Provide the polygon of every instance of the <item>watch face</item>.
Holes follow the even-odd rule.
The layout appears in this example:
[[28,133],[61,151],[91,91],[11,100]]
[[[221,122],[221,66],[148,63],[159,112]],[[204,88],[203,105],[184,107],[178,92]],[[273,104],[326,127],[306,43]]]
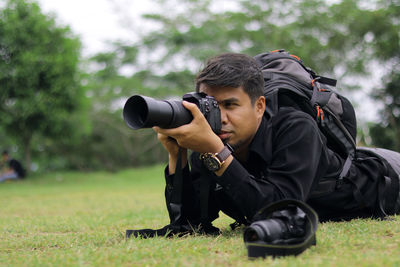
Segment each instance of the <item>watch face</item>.
[[208,157],[203,160],[204,164],[208,170],[212,171],[216,171],[220,169],[221,165],[218,159],[213,157]]

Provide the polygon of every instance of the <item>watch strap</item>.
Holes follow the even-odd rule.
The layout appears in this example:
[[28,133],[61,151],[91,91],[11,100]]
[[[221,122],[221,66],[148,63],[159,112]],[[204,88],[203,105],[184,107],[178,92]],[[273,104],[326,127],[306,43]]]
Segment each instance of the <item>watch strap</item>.
[[216,154],[216,156],[221,163],[223,163],[229,156],[230,154],[231,156],[232,151],[226,146],[224,146],[224,147],[220,152]]

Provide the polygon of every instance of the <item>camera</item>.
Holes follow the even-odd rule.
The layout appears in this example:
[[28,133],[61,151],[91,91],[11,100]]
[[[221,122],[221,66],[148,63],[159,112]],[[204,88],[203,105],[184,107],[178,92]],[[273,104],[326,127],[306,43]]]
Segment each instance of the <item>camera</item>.
[[[184,107],[181,101],[175,100],[157,100],[150,97],[139,95],[132,95],[126,102],[123,109],[123,114],[124,120],[129,127],[133,129],[150,128],[154,126],[158,126],[162,128],[175,128],[191,122],[193,118],[191,112]],[[210,125],[213,131],[217,134],[221,132],[221,119],[220,110],[217,102],[214,98],[203,93],[198,93],[193,92],[185,94],[182,98],[184,100],[196,104]]]
[[245,230],[244,235],[244,242],[253,242],[282,243],[288,243],[292,242],[298,238],[304,237],[305,232],[306,214],[296,207],[290,207],[286,209],[281,211],[277,211],[273,213],[270,219],[261,220],[254,222]]
[[312,208],[302,201],[287,199],[273,203],[259,211],[255,216],[252,223],[245,230],[243,234],[243,238],[248,251],[248,257],[251,258],[271,256],[275,256],[298,255],[312,245],[316,245],[316,240],[315,233],[317,229],[318,221],[318,216]]

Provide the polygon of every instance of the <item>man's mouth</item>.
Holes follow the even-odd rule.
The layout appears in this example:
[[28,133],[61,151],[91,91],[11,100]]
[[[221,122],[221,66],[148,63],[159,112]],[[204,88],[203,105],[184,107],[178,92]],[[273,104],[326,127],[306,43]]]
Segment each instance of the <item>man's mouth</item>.
[[231,134],[231,132],[223,131],[221,131],[218,135],[220,139],[221,139],[223,140],[228,138]]

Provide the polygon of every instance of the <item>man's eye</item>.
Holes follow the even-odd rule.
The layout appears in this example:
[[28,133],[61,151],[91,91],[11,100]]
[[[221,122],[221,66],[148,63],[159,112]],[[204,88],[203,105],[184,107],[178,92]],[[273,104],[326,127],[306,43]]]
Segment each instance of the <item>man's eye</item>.
[[224,106],[226,108],[232,108],[233,107],[238,105],[235,103],[225,103]]

